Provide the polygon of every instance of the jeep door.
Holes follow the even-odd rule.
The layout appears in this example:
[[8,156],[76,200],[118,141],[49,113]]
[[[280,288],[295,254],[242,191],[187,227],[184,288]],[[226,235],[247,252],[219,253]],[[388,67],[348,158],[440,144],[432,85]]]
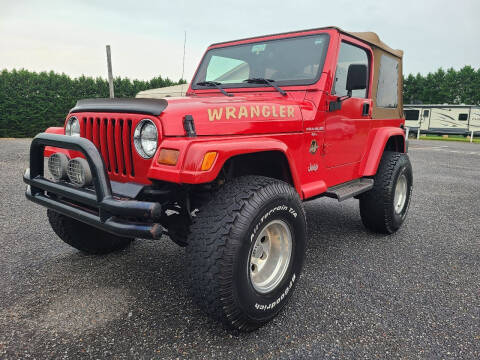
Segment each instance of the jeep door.
[[354,164],[360,161],[364,152],[368,134],[371,124],[371,115],[372,101],[370,97],[371,89],[372,51],[357,40],[342,35],[340,44],[331,94],[332,102],[338,97],[347,96],[346,84],[348,68],[352,64],[365,64],[368,69],[367,75],[368,83],[367,88],[362,90],[353,90],[351,98],[342,101],[340,109],[327,112],[326,119],[325,152],[325,158],[327,169],[348,164]]

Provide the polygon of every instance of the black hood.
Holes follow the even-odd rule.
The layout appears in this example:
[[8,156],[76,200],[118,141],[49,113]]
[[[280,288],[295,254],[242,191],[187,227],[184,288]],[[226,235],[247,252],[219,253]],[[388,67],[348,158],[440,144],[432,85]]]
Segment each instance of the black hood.
[[135,113],[156,116],[160,115],[166,108],[168,106],[168,102],[164,99],[127,98],[115,98],[111,99],[107,98],[98,98],[94,99],[88,99],[78,100],[74,108],[70,109],[70,113],[87,112],[104,112],[127,113]]

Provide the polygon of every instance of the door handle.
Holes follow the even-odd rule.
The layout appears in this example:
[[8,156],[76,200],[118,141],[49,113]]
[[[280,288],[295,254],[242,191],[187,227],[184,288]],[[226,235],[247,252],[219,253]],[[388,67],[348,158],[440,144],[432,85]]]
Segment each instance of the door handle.
[[367,116],[369,115],[369,111],[370,105],[369,103],[364,103],[362,107],[362,116]]

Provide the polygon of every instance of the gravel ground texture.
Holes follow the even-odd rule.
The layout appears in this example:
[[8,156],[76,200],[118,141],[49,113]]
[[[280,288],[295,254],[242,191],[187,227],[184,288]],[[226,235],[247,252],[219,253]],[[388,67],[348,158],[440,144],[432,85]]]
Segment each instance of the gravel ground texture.
[[166,239],[158,241],[137,240],[127,250],[105,256],[87,256],[61,242],[49,227],[45,209],[25,200],[22,172],[28,165],[29,140],[0,140],[0,345],[0,359],[105,358],[287,359],[320,358],[480,358],[480,146],[475,144],[427,141],[410,141],[410,155],[414,171],[414,193],[407,222],[393,236],[380,236],[367,232],[362,226],[356,199],[339,203],[331,199],[320,199],[306,203],[309,227],[309,236],[305,268],[291,301],[276,319],[256,332],[245,334],[232,334],[207,318],[192,302],[187,290],[184,272],[184,250]]

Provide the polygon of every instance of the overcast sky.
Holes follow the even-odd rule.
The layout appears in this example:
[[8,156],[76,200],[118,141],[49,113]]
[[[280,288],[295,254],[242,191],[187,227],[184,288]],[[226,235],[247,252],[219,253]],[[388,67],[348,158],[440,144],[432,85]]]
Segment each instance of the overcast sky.
[[114,76],[147,79],[160,75],[176,80],[181,77],[184,31],[187,32],[185,79],[190,80],[205,49],[211,43],[259,35],[334,25],[350,31],[374,31],[391,47],[404,50],[404,73],[427,73],[440,67],[457,69],[465,65],[480,67],[480,0],[396,0],[327,1],[317,0],[263,1],[259,0],[173,1],[110,1],[70,0],[56,1],[0,0],[0,69],[23,68],[36,71],[52,70],[74,76],[85,75],[106,77],[105,44],[111,44]]

